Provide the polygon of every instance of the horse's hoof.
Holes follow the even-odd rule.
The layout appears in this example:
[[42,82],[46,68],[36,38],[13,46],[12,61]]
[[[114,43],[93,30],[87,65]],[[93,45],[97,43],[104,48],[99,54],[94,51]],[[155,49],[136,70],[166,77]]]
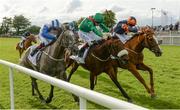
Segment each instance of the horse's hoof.
[[75,98],[74,97],[75,102],[79,102],[79,97]]
[[128,99],[129,104],[130,103],[133,103],[133,100],[132,99]]
[[41,100],[41,103],[46,104],[46,101],[45,100]]
[[76,96],[72,94],[73,97],[75,102],[79,102],[79,97]]
[[151,98],[154,99],[158,96],[157,95],[153,93],[152,95],[151,93]]
[[47,98],[46,101],[46,103],[50,103],[52,100],[53,99]]

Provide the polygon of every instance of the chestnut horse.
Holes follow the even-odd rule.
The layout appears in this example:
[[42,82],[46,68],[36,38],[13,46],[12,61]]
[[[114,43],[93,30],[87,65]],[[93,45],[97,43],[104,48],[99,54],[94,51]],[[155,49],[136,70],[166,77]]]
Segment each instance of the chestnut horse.
[[19,55],[21,59],[21,57],[22,53],[29,47],[32,45],[32,42],[37,43],[36,37],[32,34],[31,35],[27,37],[25,41],[23,42],[23,46],[21,49],[20,45],[20,41],[18,44],[17,42],[16,49],[17,50],[19,50]]
[[[117,73],[118,64],[117,66],[112,66],[111,62],[114,61],[115,61],[121,64],[122,63],[124,64],[128,62],[128,53],[126,49],[125,51],[123,44],[118,40],[120,39],[113,37],[115,38],[110,38],[106,40],[102,41],[102,43],[95,45],[91,47],[90,47],[89,51],[85,60],[85,64],[80,64],[82,67],[90,71],[90,89],[92,90],[94,89],[95,81],[96,77],[102,73],[104,72],[107,73],[116,86],[117,86],[124,97],[127,98],[128,101],[131,101],[131,99],[124,90],[118,81],[116,76],[115,76]],[[68,81],[70,81],[70,78],[71,76],[78,67],[80,65],[74,62],[74,67],[71,71],[70,76],[69,75]],[[71,62],[70,65],[66,66],[68,67],[69,66],[73,63]],[[72,61],[74,60],[70,60]]]
[[[158,42],[155,36],[154,30],[149,27],[143,27],[142,29],[141,27],[141,32],[137,34],[134,35],[131,39],[126,42],[125,47],[128,50],[129,54],[129,61],[127,65],[121,65],[121,64],[118,66],[124,69],[127,69],[141,82],[146,89],[149,94],[150,92],[151,97],[153,97],[155,96],[154,87],[153,74],[153,70],[151,68],[144,64],[143,59],[144,59],[143,50],[145,48],[147,48],[152,52],[158,57],[162,55],[162,53],[161,49],[158,44]],[[150,75],[150,89],[143,78],[139,73],[138,70],[148,71]],[[115,65],[117,65],[116,63]]]
[[[143,63],[143,57],[144,59],[143,50],[145,48],[147,48],[154,53],[155,53],[156,56],[161,56],[162,52],[158,44],[157,40],[154,36],[154,32],[151,28],[147,27],[143,27],[145,28],[141,28],[141,32],[135,35],[125,43],[125,49],[127,49],[128,50],[129,60],[127,64],[123,64],[116,61],[112,60],[109,63],[106,68],[108,68],[112,67],[110,71],[111,76],[109,77],[113,77],[113,82],[116,83],[117,81],[117,66],[128,70],[129,71],[140,81],[151,95],[153,98],[155,95],[154,90],[153,71],[152,69]],[[150,75],[150,82],[151,88],[148,87],[143,78],[139,73],[137,70],[139,70],[148,71]],[[79,65],[71,60],[71,61],[67,67],[68,68],[72,63],[72,68],[68,77],[68,80],[69,82],[72,75],[77,69]],[[94,88],[94,84],[96,84],[97,76],[100,74],[95,73],[94,76],[96,79],[92,78],[92,76],[90,76],[91,88]],[[94,69],[102,69],[97,66],[99,64],[93,64],[98,67]],[[101,49],[100,52],[102,52]],[[87,66],[87,63],[86,64]],[[111,67],[108,67],[109,66]],[[93,83],[94,82],[96,83]]]

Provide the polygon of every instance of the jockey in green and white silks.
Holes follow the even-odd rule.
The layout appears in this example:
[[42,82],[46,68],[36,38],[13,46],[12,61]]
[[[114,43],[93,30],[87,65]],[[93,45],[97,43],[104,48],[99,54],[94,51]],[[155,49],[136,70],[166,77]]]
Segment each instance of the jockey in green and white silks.
[[93,41],[101,40],[103,35],[101,31],[97,29],[98,25],[103,31],[104,32],[109,32],[109,29],[103,24],[104,22],[104,16],[100,13],[96,13],[95,16],[91,16],[87,18],[86,18],[80,23],[79,28],[79,32],[78,32],[80,37],[86,42],[90,45],[92,44],[92,40]]
[[[108,27],[105,26],[104,21],[104,17],[101,13],[97,13],[93,16],[89,16],[91,17],[86,18],[81,22],[79,26],[79,30],[78,33],[80,38],[86,42],[86,43],[80,50],[78,56],[74,57],[71,57],[71,58],[76,60],[79,63],[85,63],[84,60],[86,56],[88,49],[89,48],[85,48],[91,46],[95,40],[96,41],[97,41],[102,39],[103,35],[102,33],[103,32],[109,32],[109,31]],[[96,28],[98,27],[102,29],[102,32],[99,29]],[[84,54],[82,54],[83,52]],[[85,53],[84,52],[85,50]]]

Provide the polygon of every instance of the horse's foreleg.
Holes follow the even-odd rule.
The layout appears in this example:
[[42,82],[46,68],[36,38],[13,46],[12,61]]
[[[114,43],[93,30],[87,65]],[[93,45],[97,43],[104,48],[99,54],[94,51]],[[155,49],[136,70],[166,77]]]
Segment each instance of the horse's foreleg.
[[19,56],[21,59],[21,48],[19,48]]
[[46,103],[50,103],[52,101],[53,95],[54,86],[52,85],[51,84],[51,89],[49,95],[49,96],[46,101]]
[[148,93],[151,93],[151,91],[149,87],[147,85],[145,81],[142,76],[141,76],[137,70],[135,65],[131,64],[130,64],[128,69],[139,81],[143,84],[146,89]]
[[20,59],[24,50],[21,48],[19,49]]
[[97,76],[95,76],[95,81],[94,83],[96,86],[97,82]]
[[93,90],[94,88],[94,86],[95,82],[94,84],[95,77],[93,73],[90,73],[90,89]]
[[136,67],[138,68],[137,69],[141,70],[148,71],[150,75],[150,79],[151,91],[152,91],[151,95],[153,98],[155,94],[154,93],[154,83],[153,74],[153,70],[149,67],[143,63],[140,64],[139,63]]
[[68,77],[67,81],[70,82],[70,81],[72,74],[74,74],[77,69],[78,69],[79,65],[76,63],[75,63],[72,68]]
[[35,91],[34,93],[35,86],[34,82],[31,76],[32,83],[31,81],[32,91],[32,96],[35,96]]
[[32,84],[38,94],[40,99],[41,99],[42,102],[45,102],[45,100],[40,92],[38,88],[38,83],[37,85],[36,79],[31,77],[32,83],[34,84]]
[[123,88],[121,86],[117,79],[117,72],[116,74],[113,68],[112,68],[110,69],[109,70],[107,73],[116,86],[117,86],[124,97],[128,99],[128,102],[132,102],[131,98],[130,98]]

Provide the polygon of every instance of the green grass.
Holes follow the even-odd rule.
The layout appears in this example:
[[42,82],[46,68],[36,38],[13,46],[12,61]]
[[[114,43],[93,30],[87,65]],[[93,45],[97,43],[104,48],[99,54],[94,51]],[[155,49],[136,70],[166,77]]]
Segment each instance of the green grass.
[[[180,46],[161,46],[163,50],[163,56],[159,57],[155,57],[154,54],[147,50],[144,51],[145,55],[145,64],[149,65],[154,71],[155,89],[157,96],[155,99],[151,99],[150,96],[142,85],[131,73],[126,70],[120,69],[118,76],[118,80],[124,88],[128,94],[133,100],[135,104],[152,109],[161,109],[180,108],[179,102],[180,102],[180,60]],[[48,104],[44,104],[40,102],[40,100],[36,97],[31,96],[31,81],[29,76],[23,74],[15,71],[14,75],[15,107],[17,109],[41,109],[45,108],[62,109],[79,109],[78,105],[74,102],[72,97],[70,93],[59,88],[55,87],[54,97],[52,103]],[[15,38],[0,38],[0,58],[14,63],[18,63],[19,58],[18,53],[15,49],[16,43],[20,40]],[[117,88],[106,74],[101,74],[98,78],[98,82],[95,88],[95,91],[114,97],[119,99],[126,100],[121,94]],[[10,108],[9,87],[8,68],[4,66],[0,65],[0,108],[6,108],[4,109]],[[89,74],[85,69],[79,68],[72,78],[71,82],[86,88],[89,88]],[[38,80],[40,90],[44,96],[48,96],[50,85],[46,83]],[[90,102],[88,102],[88,109],[93,108],[100,109],[105,107],[103,107]],[[140,71],[141,75],[145,78],[146,81],[149,85],[149,73]]]

